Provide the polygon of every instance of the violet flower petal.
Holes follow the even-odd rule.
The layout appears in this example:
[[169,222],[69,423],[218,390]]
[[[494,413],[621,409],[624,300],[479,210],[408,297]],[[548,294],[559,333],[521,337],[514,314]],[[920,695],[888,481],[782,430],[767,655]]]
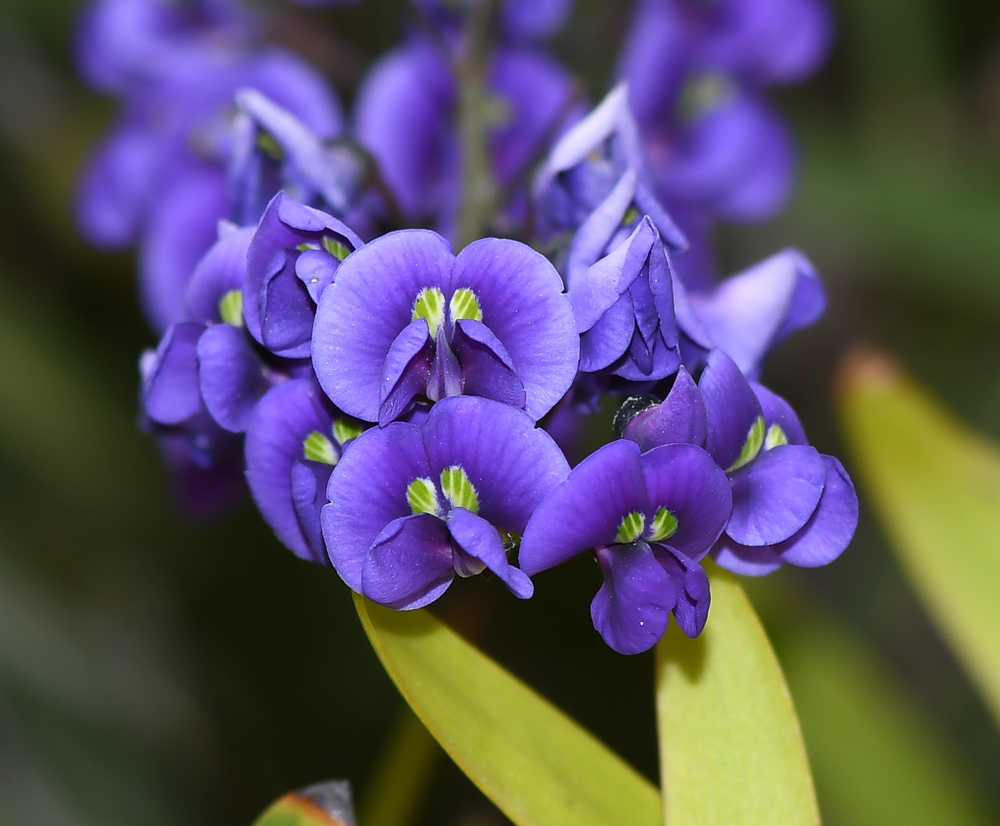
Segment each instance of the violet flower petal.
[[332,562],[342,579],[356,592],[362,593],[362,568],[369,550],[385,526],[397,519],[413,515],[406,496],[407,487],[414,478],[431,476],[420,425],[395,422],[383,428],[371,428],[354,440],[341,458],[330,479],[327,495],[330,502],[321,513],[324,538]]
[[708,427],[706,448],[721,468],[729,468],[740,455],[748,436],[751,427],[762,414],[760,405],[749,384],[733,360],[721,350],[715,350],[709,355],[707,364],[699,382],[699,386],[705,405]]
[[638,446],[626,440],[619,440],[604,446],[582,461],[570,474],[568,479],[547,496],[535,512],[524,532],[519,558],[521,569],[530,576],[559,564],[579,553],[613,543],[622,519],[633,511],[646,512],[649,506]]
[[789,538],[804,526],[816,509],[823,491],[827,471],[820,455],[813,447],[798,445],[781,445],[762,452],[754,461],[734,473],[731,478],[733,499],[732,514],[725,532],[739,544],[755,546],[775,544]]
[[383,366],[383,377],[380,387],[378,418],[380,424],[385,425],[399,417],[417,395],[426,391],[431,371],[434,347],[430,338],[427,322],[421,318],[407,325],[399,334],[390,347]]
[[763,385],[751,381],[751,386],[760,403],[767,427],[775,424],[782,428],[790,444],[803,445],[809,444],[805,432],[797,415],[788,402]]
[[364,559],[361,593],[374,601],[398,610],[411,610],[423,607],[437,599],[450,585],[455,575],[454,556],[446,524],[438,517],[426,514],[402,517],[388,524],[373,544]]
[[[292,468],[303,459],[303,442],[311,432],[331,433],[333,408],[315,382],[307,379],[290,379],[272,388],[257,404],[247,430],[245,446],[246,478],[254,500],[263,517],[283,543],[297,555],[305,559],[327,563],[326,559],[315,554],[323,545],[316,545],[307,534],[296,513],[292,487]],[[320,493],[325,501],[325,487]]]
[[199,389],[197,344],[205,330],[205,325],[187,322],[173,325],[168,328],[156,351],[156,356],[145,377],[143,392],[143,405],[147,416],[156,423],[169,426],[181,424],[204,409]]
[[642,411],[633,417],[624,429],[623,437],[637,443],[643,452],[658,446],[673,443],[687,443],[703,447],[707,431],[707,423],[704,403],[697,386],[685,368],[680,367],[670,392],[662,403]]
[[265,367],[251,346],[251,341],[244,330],[227,324],[215,324],[206,329],[198,341],[197,354],[199,365],[199,385],[205,405],[212,417],[223,429],[235,433],[244,432],[249,424],[255,406],[270,386]]
[[784,564],[771,545],[751,546],[741,545],[727,535],[722,535],[713,551],[713,557],[719,566],[739,575],[748,576],[762,576],[767,575],[779,569]]
[[323,539],[320,518],[321,509],[327,504],[326,490],[334,467],[324,463],[301,459],[292,465],[290,476],[291,482],[291,493],[294,510],[302,535],[307,545],[312,552],[312,561],[330,566]]
[[241,289],[247,266],[247,252],[253,232],[252,226],[225,231],[198,263],[192,275],[185,294],[185,312],[189,320],[213,324],[221,321],[219,302],[227,292]]
[[596,555],[606,579],[591,604],[591,615],[595,628],[610,647],[621,654],[636,654],[651,649],[664,634],[668,623],[669,613],[676,603],[677,597],[676,588],[672,579],[655,559],[648,545],[644,543],[634,543],[630,545],[616,545],[598,550]]
[[423,437],[432,476],[436,479],[443,469],[458,464],[464,469],[479,495],[479,515],[495,526],[520,535],[524,533],[528,520],[545,497],[568,476],[569,467],[557,445],[545,431],[535,428],[529,416],[520,410],[493,400],[470,396],[460,396],[442,400],[433,406],[424,429]]
[[697,637],[703,630],[707,620],[710,606],[710,585],[707,575],[699,563],[672,549],[654,545],[653,550],[655,558],[673,580],[677,591],[677,600],[672,612],[683,633],[690,638]]
[[483,322],[505,346],[525,391],[525,410],[536,422],[565,395],[575,377],[579,362],[579,338],[570,302],[563,292],[563,281],[548,260],[524,244],[504,239],[482,239],[467,246],[456,259],[451,286],[452,291],[466,287],[477,295],[483,314]]
[[447,523],[449,532],[462,551],[480,561],[502,581],[514,595],[520,599],[528,599],[533,595],[534,587],[530,579],[519,569],[509,564],[502,540],[496,528],[486,520],[462,508],[452,510]]
[[817,508],[804,527],[789,539],[775,546],[774,550],[785,562],[802,567],[816,567],[828,564],[838,557],[846,549],[854,535],[858,520],[858,500],[853,484],[840,462],[833,457],[822,455],[826,470],[826,483]]
[[503,345],[483,323],[464,318],[456,323],[453,343],[455,353],[461,364],[461,373],[464,380],[464,393],[493,399],[523,409],[525,405],[526,396],[524,387],[513,367],[512,359]]
[[677,519],[677,532],[663,542],[696,562],[706,555],[725,528],[731,512],[733,499],[729,479],[704,450],[697,446],[685,444],[669,444],[643,453],[640,460],[651,512],[665,506]]

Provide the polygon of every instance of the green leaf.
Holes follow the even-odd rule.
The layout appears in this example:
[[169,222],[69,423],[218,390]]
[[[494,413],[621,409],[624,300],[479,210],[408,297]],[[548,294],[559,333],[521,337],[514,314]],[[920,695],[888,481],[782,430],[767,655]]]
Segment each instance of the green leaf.
[[355,596],[357,610],[370,640],[383,665],[415,713],[466,775],[518,826],[661,826],[661,802],[657,790],[622,760],[565,715],[425,611],[396,612]]
[[253,826],[355,826],[355,821],[349,783],[345,781],[328,781],[285,795],[274,803],[254,822]]
[[972,677],[996,717],[1000,721],[1000,590],[1000,448],[962,425],[883,355],[868,353],[856,356],[843,367],[841,389],[841,419],[859,473],[862,492],[875,511],[902,565],[940,629]]
[[806,623],[781,649],[787,677],[799,711],[825,814],[852,826],[982,826],[997,822],[986,813],[981,793],[970,780],[950,742],[934,726],[930,718],[914,704],[904,688],[862,640],[828,623]]
[[763,824],[802,826],[820,823],[811,777],[797,719],[782,673],[763,628],[740,586],[731,575],[707,562],[712,588],[711,612],[705,631],[696,640],[688,640],[673,622],[657,648],[657,705],[665,822],[672,826],[759,826]]

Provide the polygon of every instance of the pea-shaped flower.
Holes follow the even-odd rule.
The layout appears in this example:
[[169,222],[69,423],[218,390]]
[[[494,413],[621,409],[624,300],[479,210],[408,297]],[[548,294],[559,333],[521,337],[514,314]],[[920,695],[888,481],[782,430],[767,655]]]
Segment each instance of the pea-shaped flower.
[[568,475],[568,464],[553,440],[523,412],[492,400],[466,397],[447,399],[433,407],[422,424],[398,422],[363,432],[345,452],[331,475],[327,494],[330,502],[321,513],[323,533],[333,565],[350,588],[377,602],[402,610],[423,607],[439,597],[457,576],[468,577],[489,568],[517,597],[528,598],[534,590],[528,577],[508,562],[507,552],[514,547],[538,504]]
[[719,537],[729,517],[732,502],[728,478],[705,451],[691,444],[669,444],[642,454],[634,441],[618,440],[600,449],[578,465],[564,482],[539,506],[524,534],[520,555],[521,569],[530,576],[559,564],[580,553],[594,551],[606,580],[590,606],[594,625],[611,648],[623,654],[639,653],[652,647],[663,636],[671,611],[683,631],[692,638],[701,632],[707,618],[710,597],[708,578],[699,563]]
[[336,280],[323,292],[317,312],[312,344],[313,362],[320,384],[337,407],[349,415],[383,425],[402,417],[418,400],[438,401],[448,396],[469,395],[494,399],[524,410],[535,422],[551,409],[570,387],[578,366],[580,346],[574,316],[558,273],[542,255],[513,240],[483,239],[468,246],[456,257],[443,237],[426,230],[405,230],[385,235],[350,255],[338,268]]

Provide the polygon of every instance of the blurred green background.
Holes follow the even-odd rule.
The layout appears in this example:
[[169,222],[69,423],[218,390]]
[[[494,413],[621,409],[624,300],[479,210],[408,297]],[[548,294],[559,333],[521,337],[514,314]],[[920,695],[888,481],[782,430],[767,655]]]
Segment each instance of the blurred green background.
[[[405,776],[371,787],[403,706],[364,638],[347,590],[333,573],[300,562],[280,546],[249,504],[211,525],[191,523],[175,510],[153,443],[136,430],[137,358],[153,341],[138,312],[131,257],[99,255],[76,239],[68,202],[80,160],[114,116],[113,104],[86,91],[74,77],[69,44],[79,5],[71,0],[0,0],[0,822],[57,826],[248,824],[269,802],[290,789],[332,777],[350,778],[361,801],[403,792]],[[1000,440],[1000,4],[986,0],[837,0],[837,49],[825,70],[809,84],[781,90],[775,97],[795,126],[802,157],[798,194],[782,218],[763,226],[722,227],[717,237],[725,273],[792,243],[813,258],[832,294],[827,317],[772,355],[764,379],[798,408],[815,445],[852,463],[838,437],[833,395],[836,366],[852,345],[875,342],[891,352],[966,422]],[[857,537],[842,559],[823,571],[785,571],[747,586],[777,647],[799,709],[827,826],[1000,823],[1000,732],[899,570],[866,504]],[[589,624],[589,603],[600,577],[591,561],[581,559],[538,578],[536,599],[518,604],[490,582],[467,580],[449,594],[439,610],[494,657],[563,708],[651,778],[657,777],[651,655],[624,659],[606,648]],[[348,13],[274,8],[273,35],[325,69],[347,102],[370,62],[400,39],[402,0],[366,0]],[[607,88],[627,16],[620,0],[578,0],[575,16],[555,48],[597,100]],[[439,760],[414,824],[502,824],[503,818],[446,759]]]

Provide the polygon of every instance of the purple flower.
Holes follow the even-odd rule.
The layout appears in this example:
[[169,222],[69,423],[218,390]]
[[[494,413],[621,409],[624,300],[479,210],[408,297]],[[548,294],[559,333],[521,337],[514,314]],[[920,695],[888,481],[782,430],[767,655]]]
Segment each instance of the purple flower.
[[603,212],[606,220],[620,213],[623,219],[631,212],[633,216],[621,221],[631,227],[640,215],[647,214],[670,248],[677,250],[686,247],[686,240],[653,193],[651,175],[637,125],[629,107],[628,89],[620,84],[591,112],[564,135],[553,148],[536,178],[533,189],[541,236],[548,238],[559,232],[576,231],[594,212]]
[[280,191],[268,205],[253,236],[249,249],[245,280],[242,285],[243,305],[247,329],[254,338],[274,354],[287,358],[309,358],[311,349],[311,339],[317,304],[326,288],[331,284],[343,259],[362,246],[362,240],[342,222],[325,213],[296,202]]
[[704,445],[717,464],[725,470],[732,486],[732,512],[724,532],[713,552],[719,564],[741,574],[766,574],[785,563],[809,567],[827,564],[846,549],[857,525],[858,505],[853,486],[837,459],[820,454],[808,444],[802,427],[788,403],[760,385],[749,383],[733,360],[718,349],[711,354],[697,387],[683,368],[664,402],[637,413],[625,426],[622,434],[647,450],[659,444],[685,441]]
[[449,398],[434,406],[422,425],[399,422],[366,431],[350,445],[329,479],[328,504],[322,511],[322,528],[331,560],[341,577],[355,591],[375,601],[402,610],[423,607],[439,597],[457,576],[467,577],[489,569],[520,599],[532,596],[532,582],[507,559],[541,500],[566,477],[569,467],[555,443],[521,410],[483,398]]
[[273,387],[259,402],[248,427],[246,438],[246,478],[255,502],[264,518],[282,542],[297,555],[310,561],[330,564],[320,526],[320,510],[327,503],[326,492],[330,476],[346,445],[363,431],[359,423],[344,416],[329,401],[313,379],[299,378],[286,381]]
[[711,349],[718,349],[726,353],[749,379],[759,376],[765,355],[792,333],[814,323],[822,316],[826,307],[826,293],[818,274],[805,256],[797,250],[789,249],[778,253],[705,291],[691,292],[678,279],[674,279],[674,302],[678,324],[682,333],[682,349],[685,364],[690,371],[697,368]]
[[708,578],[699,563],[722,532],[732,505],[729,481],[705,451],[690,444],[669,444],[641,454],[637,444],[621,439],[603,447],[575,467],[567,479],[541,503],[525,530],[519,556],[522,570],[530,576],[564,562],[579,553],[594,552],[604,575],[604,583],[590,606],[594,625],[611,648],[626,655],[648,650],[663,636],[671,611],[685,635],[699,635],[707,618],[710,599]]
[[[573,0],[504,0],[500,9],[500,18],[503,34],[508,40],[519,41],[542,40],[553,36],[561,29],[572,8]],[[446,34],[456,38],[460,33],[464,16],[478,0],[415,0],[416,5]]]
[[553,407],[570,387],[579,363],[579,338],[570,302],[562,292],[561,277],[544,257],[516,241],[484,238],[466,247],[456,258],[445,239],[428,230],[403,230],[380,237],[346,258],[320,300],[313,335],[312,354],[317,378],[335,405],[353,417],[383,425],[404,415],[415,402],[463,394],[491,398],[524,410],[536,421]]
[[[445,54],[426,40],[417,38],[386,56],[373,68],[359,90],[356,112],[356,129],[359,142],[374,155],[383,177],[410,223],[430,223],[450,239],[456,232],[461,185],[461,163],[455,119],[459,88]],[[520,180],[535,159],[541,156],[561,130],[579,116],[574,107],[575,87],[571,77],[545,53],[525,48],[501,47],[495,53],[487,70],[494,123],[489,139],[493,171],[500,186],[512,190],[512,200],[516,203]]]

